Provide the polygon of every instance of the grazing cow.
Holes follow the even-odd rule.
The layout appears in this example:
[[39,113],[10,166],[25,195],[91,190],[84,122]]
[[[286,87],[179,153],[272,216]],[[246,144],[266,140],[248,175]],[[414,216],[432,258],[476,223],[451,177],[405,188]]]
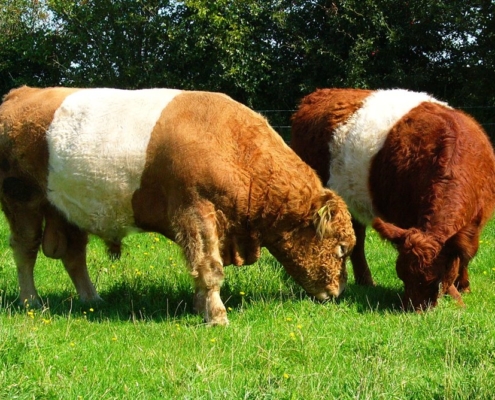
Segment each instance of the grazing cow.
[[371,223],[381,236],[391,241],[399,249],[396,270],[405,287],[404,306],[417,310],[436,305],[440,287],[463,304],[459,292],[469,290],[467,266],[478,250],[480,231],[492,214],[495,198],[495,161],[492,146],[482,129],[472,118],[425,94],[402,90],[383,90],[321,89],[305,97],[293,117],[291,146],[302,159],[315,169],[324,183],[344,198],[351,212],[356,235],[356,246],[351,256],[356,283],[367,285],[374,285],[364,252],[365,226]]
[[347,276],[345,262],[355,243],[350,214],[343,200],[332,191],[323,187],[318,177],[283,141],[261,116],[223,94],[165,89],[136,90],[50,88],[42,89],[23,87],[9,92],[0,108],[0,199],[11,230],[11,243],[18,272],[21,302],[38,298],[33,279],[33,270],[40,244],[45,256],[61,259],[83,301],[99,300],[98,295],[88,275],[85,255],[88,233],[102,237],[112,255],[119,256],[122,238],[134,231],[155,231],[177,242],[183,249],[195,286],[195,307],[211,325],[229,323],[219,292],[224,275],[223,266],[249,264],[259,259],[261,246],[266,246],[295,280],[310,294],[320,300],[339,295],[345,287]]

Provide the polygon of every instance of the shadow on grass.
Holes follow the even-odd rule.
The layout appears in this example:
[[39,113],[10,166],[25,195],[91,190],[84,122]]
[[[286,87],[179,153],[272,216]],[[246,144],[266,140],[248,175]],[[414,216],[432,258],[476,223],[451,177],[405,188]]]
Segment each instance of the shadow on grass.
[[[193,288],[184,286],[172,287],[151,284],[139,286],[133,286],[120,282],[99,293],[104,301],[93,304],[80,302],[77,297],[73,297],[72,292],[49,292],[44,294],[41,300],[42,304],[39,310],[54,315],[66,317],[70,315],[75,316],[83,316],[89,320],[97,322],[104,320],[133,321],[153,321],[157,322],[179,320],[186,323],[201,324],[202,318],[193,310]],[[345,292],[335,302],[345,307],[344,303],[356,308],[359,313],[380,313],[401,312],[401,292],[395,289],[380,286],[368,287],[349,283]],[[252,298],[245,298],[225,282],[221,291],[222,300],[226,306],[235,310],[254,301]],[[266,302],[274,301],[278,303],[281,299],[293,299],[300,296],[306,296],[301,292],[295,293],[290,284],[285,291],[266,291],[260,294]],[[18,305],[18,298],[4,293],[1,300],[0,309],[7,309],[10,314],[26,313],[26,310]]]
[[340,300],[355,305],[359,313],[365,313],[376,312],[381,313],[398,312],[402,312],[402,304],[401,297],[403,293],[402,290],[398,291],[397,289],[385,287],[379,285],[375,286],[363,286],[352,283],[348,283],[347,288]]
[[[196,325],[202,323],[202,317],[193,310],[193,298],[194,292],[193,288],[176,288],[172,289],[152,284],[141,287],[133,287],[120,283],[118,283],[99,293],[103,300],[102,302],[88,303],[82,302],[71,292],[44,292],[41,299],[41,306],[35,308],[35,312],[53,316],[69,317],[67,316],[79,317],[83,316],[91,321],[115,320],[120,321],[153,321],[157,322],[179,320]],[[225,306],[235,310],[246,304],[250,304],[252,300],[247,299],[231,289],[228,284],[224,284],[221,290],[221,296]],[[10,314],[23,314],[30,310],[19,305],[19,298],[9,293],[3,294],[0,303],[0,309]],[[280,299],[281,292],[263,293],[264,298],[268,301]],[[289,292],[286,297],[290,297]]]

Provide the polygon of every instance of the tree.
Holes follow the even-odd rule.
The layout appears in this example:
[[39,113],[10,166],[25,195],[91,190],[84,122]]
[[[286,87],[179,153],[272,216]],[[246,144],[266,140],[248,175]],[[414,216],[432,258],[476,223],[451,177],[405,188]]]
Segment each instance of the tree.
[[47,9],[40,2],[24,0],[0,0],[0,50],[0,94],[5,93],[11,88],[22,84],[39,85],[47,85],[59,83],[61,74],[52,45],[53,36],[51,31],[47,29],[48,19]]
[[[21,84],[47,85],[58,84],[89,87],[108,86],[124,88],[168,87],[222,91],[255,109],[294,109],[301,97],[319,87],[404,88],[428,92],[457,106],[495,106],[495,57],[492,43],[495,39],[494,0],[416,0],[318,0],[304,1],[282,0],[181,0],[0,0],[0,27],[4,33],[0,38],[0,88],[2,92]],[[493,109],[473,109],[477,118],[493,118]],[[276,125],[288,125],[288,112],[282,117],[269,119]]]
[[65,0],[48,0],[48,4],[54,16],[54,26],[59,36],[58,51],[63,57],[63,63],[67,84],[79,86],[110,86],[122,88],[139,88],[167,84],[170,79],[170,70],[167,65],[167,54],[171,54],[174,28],[174,7],[171,2],[122,0],[91,0],[76,2]]

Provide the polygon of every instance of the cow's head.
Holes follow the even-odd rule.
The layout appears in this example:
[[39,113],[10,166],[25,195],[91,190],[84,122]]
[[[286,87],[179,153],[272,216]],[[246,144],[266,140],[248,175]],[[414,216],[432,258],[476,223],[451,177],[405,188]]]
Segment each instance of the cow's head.
[[307,293],[322,301],[330,298],[339,296],[345,288],[347,281],[346,260],[355,245],[355,237],[351,221],[351,217],[343,200],[332,191],[325,189],[317,205],[310,221],[295,221],[295,228],[283,233],[282,238],[267,246],[270,251],[282,264],[288,273],[305,289]]
[[447,274],[446,268],[449,264],[444,256],[439,256],[443,245],[431,236],[416,228],[403,229],[377,218],[373,222],[373,226],[383,238],[391,241],[396,247],[399,254],[396,263],[396,268],[398,276],[404,283],[405,290],[402,307],[419,311],[436,306],[439,294],[440,284],[445,284],[447,289],[453,282],[444,282],[444,278]]

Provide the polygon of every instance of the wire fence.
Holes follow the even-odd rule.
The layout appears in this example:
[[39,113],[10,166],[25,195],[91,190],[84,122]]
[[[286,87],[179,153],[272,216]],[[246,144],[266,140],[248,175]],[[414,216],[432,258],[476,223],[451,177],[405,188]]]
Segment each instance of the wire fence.
[[[458,109],[462,110],[471,115],[472,115],[485,130],[489,136],[493,143],[495,143],[495,106],[466,106],[464,107],[455,107]],[[261,114],[267,118],[271,125],[283,138],[287,143],[290,139],[290,134],[291,126],[290,121],[292,114],[297,110],[284,110],[269,109],[265,110],[256,110]]]

